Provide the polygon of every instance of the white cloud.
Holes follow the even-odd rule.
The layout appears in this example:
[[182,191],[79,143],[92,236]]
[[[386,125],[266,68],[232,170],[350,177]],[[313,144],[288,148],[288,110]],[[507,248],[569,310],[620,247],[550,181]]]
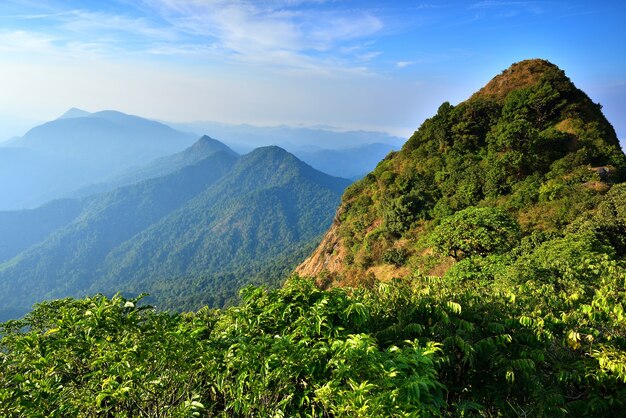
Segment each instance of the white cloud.
[[69,13],[58,14],[58,18],[61,22],[59,28],[78,33],[100,35],[98,34],[123,33],[134,38],[142,38],[150,40],[175,41],[178,39],[175,32],[167,28],[159,27],[149,21],[145,18],[135,18],[116,14],[79,10],[75,10]]
[[408,61],[400,61],[395,63],[398,68],[405,68],[409,66],[414,63]]
[[363,67],[364,62],[372,63],[380,53],[368,40],[383,31],[384,25],[381,19],[365,9],[347,9],[343,7],[326,7],[323,0],[268,0],[263,2],[248,0],[146,0],[139,2],[120,0],[132,6],[123,10],[102,12],[96,9],[69,9],[58,4],[31,8],[30,13],[13,16],[0,16],[4,21],[9,22],[0,46],[3,51],[20,49],[43,53],[47,49],[76,58],[75,54],[114,56],[145,54],[160,58],[188,56],[215,63],[260,66],[282,71],[310,71],[317,74],[354,73],[368,74],[372,71]]
[[[159,0],[149,2],[178,32],[199,37],[220,46],[230,59],[251,63],[282,67],[306,69],[315,63],[315,67],[338,66],[349,66],[348,62],[338,63],[337,56],[346,42],[366,37],[380,31],[383,27],[382,20],[365,11],[317,9],[313,7],[321,2],[291,1],[277,1],[263,2],[241,1]],[[366,56],[373,58],[372,51],[366,51],[354,56],[358,62]]]
[[55,38],[49,35],[30,32],[22,30],[0,32],[0,52],[35,53],[50,53],[54,48],[53,42],[55,42]]

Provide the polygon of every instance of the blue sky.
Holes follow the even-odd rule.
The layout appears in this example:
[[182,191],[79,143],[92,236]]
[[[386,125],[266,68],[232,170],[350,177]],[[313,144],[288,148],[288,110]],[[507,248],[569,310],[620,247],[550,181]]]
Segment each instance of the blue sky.
[[213,120],[230,123],[327,125],[352,129],[376,129],[407,137],[446,100],[454,104],[463,100],[515,61],[538,57],[548,59],[563,68],[574,83],[602,106],[623,141],[626,137],[626,1],[499,1],[495,0],[426,2],[414,1],[267,0],[261,1],[185,0],[129,0],[75,1],[3,0],[0,4],[0,130],[0,138],[17,134],[31,123],[54,118],[72,106],[91,111],[110,109],[171,121]]

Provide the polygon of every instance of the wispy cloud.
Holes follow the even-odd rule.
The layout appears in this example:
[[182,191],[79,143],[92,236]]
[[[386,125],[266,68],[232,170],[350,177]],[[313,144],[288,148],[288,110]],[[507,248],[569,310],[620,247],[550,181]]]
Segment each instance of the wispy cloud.
[[46,47],[61,51],[103,54],[135,54],[140,53],[164,57],[190,56],[205,60],[254,65],[287,70],[325,72],[364,70],[364,63],[373,61],[381,54],[368,40],[379,34],[385,26],[382,19],[374,11],[363,8],[347,8],[334,2],[327,5],[325,0],[268,0],[263,2],[250,0],[145,0],[138,2],[116,0],[126,7],[69,9],[61,3],[52,2],[40,7],[31,1],[23,14],[0,14],[0,23],[6,22],[1,49],[18,51],[24,45],[30,50],[43,52]]
[[49,35],[36,33],[21,30],[0,32],[0,52],[31,53],[50,53],[54,48],[55,38]]
[[138,39],[142,39],[147,41],[162,40],[174,41],[178,39],[176,33],[170,29],[165,27],[160,27],[151,22],[147,19],[142,17],[131,17],[118,14],[79,10],[75,10],[71,12],[58,15],[59,24],[59,28],[75,33],[93,35],[123,34]]
[[[343,65],[349,66],[347,49],[351,43],[375,34],[384,27],[382,20],[370,12],[360,10],[330,9],[318,6],[324,2],[300,1],[271,1],[267,2],[241,1],[158,0],[150,2],[151,7],[177,31],[219,46],[230,59],[251,63],[262,63],[266,65],[309,68],[314,62],[319,66],[326,66],[332,62],[335,66],[343,59]],[[358,50],[350,57],[359,62],[375,58],[378,52]]]

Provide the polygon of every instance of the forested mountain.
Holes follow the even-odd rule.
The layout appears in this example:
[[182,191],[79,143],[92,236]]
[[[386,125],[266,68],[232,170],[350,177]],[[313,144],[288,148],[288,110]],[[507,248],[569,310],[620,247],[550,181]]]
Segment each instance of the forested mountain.
[[52,232],[69,223],[79,215],[87,202],[72,199],[59,199],[33,209],[14,211],[0,211],[0,263],[10,259],[28,248],[44,239]]
[[[223,275],[234,271],[251,277],[287,250],[294,252],[324,231],[328,226],[340,195],[349,181],[328,176],[313,169],[278,147],[262,148],[240,158],[226,147],[217,145],[207,138],[203,138],[184,154],[179,154],[160,167],[167,167],[196,159],[190,156],[207,149],[224,148],[195,163],[167,175],[78,200],[61,201],[32,211],[0,213],[0,227],[5,228],[7,240],[18,235],[21,227],[25,232],[15,247],[11,241],[3,244],[4,263],[0,265],[0,304],[3,308],[26,309],[38,300],[95,292],[108,292],[112,289],[136,291],[150,290],[150,283],[163,279],[174,281],[167,289],[175,293],[178,285],[175,281],[190,277]],[[222,300],[236,296],[236,287],[213,280],[218,292],[223,287],[229,288]],[[52,219],[34,228],[27,223],[34,216]],[[71,209],[58,212],[59,205]]]
[[248,125],[232,125],[214,122],[196,122],[185,124],[172,124],[182,130],[196,132],[207,132],[241,152],[245,152],[261,146],[276,145],[294,154],[300,159],[318,170],[334,176],[352,179],[359,178],[372,170],[381,159],[391,151],[399,149],[405,140],[382,132],[360,131],[345,131],[333,129],[329,127],[302,127],[286,126],[264,127]]
[[[349,181],[326,175],[301,162],[297,158],[278,147],[263,147],[243,156],[226,176],[182,207],[122,244],[107,256],[102,266],[102,272],[107,287],[136,292],[146,291],[158,297],[151,282],[173,281],[167,288],[179,286],[181,282],[198,279],[209,274],[222,276],[237,273],[236,283],[240,286],[257,272],[264,270],[273,259],[292,253],[298,254],[299,247],[318,237],[330,223],[339,198]],[[196,298],[200,292],[205,293],[205,304],[227,287],[230,299],[237,291],[237,287],[218,283],[201,286],[188,296]],[[141,282],[141,286],[128,282],[129,276]],[[159,297],[161,302],[167,302],[167,297]],[[274,284],[282,279],[273,276]]]
[[[390,155],[362,180],[352,185],[345,193],[334,224],[313,256],[297,269],[301,274],[326,276],[341,283],[355,283],[370,276],[382,279],[405,276],[416,270],[426,274],[443,275],[452,264],[448,252],[457,260],[472,254],[461,248],[449,247],[432,237],[440,236],[443,226],[433,231],[437,225],[463,209],[470,219],[478,209],[492,208],[505,211],[519,224],[521,236],[532,237],[536,245],[563,234],[568,226],[593,213],[613,184],[624,179],[626,163],[614,131],[597,105],[571,83],[562,71],[552,64],[542,60],[530,60],[517,63],[496,77],[469,99],[455,106],[443,103],[434,117],[425,121],[399,152]],[[494,251],[503,252],[515,246],[518,237],[499,244],[491,243],[490,251],[478,251],[483,255]],[[493,240],[491,236],[474,237],[459,235],[458,240],[467,241],[466,246],[476,246],[479,240]]]
[[60,118],[33,128],[22,137],[0,148],[0,210],[33,208],[55,198],[59,198],[82,186],[103,180],[137,166],[144,165],[157,158],[181,151],[193,143],[194,136],[180,132],[160,123],[114,111],[104,111],[91,114],[77,109],[68,112]]
[[[322,243],[297,271],[312,278],[290,277],[282,289],[243,288],[241,305],[221,310],[203,309],[183,314],[160,312],[136,298],[95,296],[44,302],[22,320],[0,324],[0,414],[11,416],[215,416],[389,417],[428,416],[621,417],[626,406],[626,156],[599,106],[578,90],[558,67],[542,59],[516,63],[467,100],[455,106],[445,102],[434,117],[425,121],[400,151],[385,158],[374,171],[346,190],[334,221]],[[292,243],[316,222],[323,224],[316,205],[345,183],[317,172],[282,150],[270,146],[240,158],[224,176],[176,210],[106,255],[106,287],[124,290],[123,269],[142,271],[142,286],[167,293],[171,300],[184,302],[198,285],[211,286],[212,282],[201,277],[179,281],[183,286],[172,290],[175,275],[192,271],[181,260],[223,268],[229,255],[244,266],[249,260],[238,255],[240,250],[262,253],[271,234]],[[262,218],[269,205],[277,216]],[[241,185],[243,194],[235,197],[234,185]],[[161,271],[171,275],[155,282]]]

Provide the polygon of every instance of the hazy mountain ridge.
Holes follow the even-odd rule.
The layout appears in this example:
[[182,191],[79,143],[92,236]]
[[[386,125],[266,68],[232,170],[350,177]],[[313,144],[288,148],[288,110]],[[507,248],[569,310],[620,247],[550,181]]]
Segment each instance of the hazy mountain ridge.
[[399,150],[401,146],[396,146],[391,144],[377,143],[370,143],[357,147],[339,150],[329,149],[310,151],[294,151],[294,154],[303,161],[321,171],[335,176],[353,179],[362,177],[369,172],[390,152]]
[[130,167],[143,165],[159,157],[183,150],[193,142],[194,136],[180,132],[160,123],[114,111],[104,111],[90,114],[80,111],[74,111],[60,118],[32,128],[25,135],[6,146],[0,147],[0,162],[7,162],[0,165],[0,209],[18,209],[35,207],[53,199],[63,197],[79,187],[100,181],[129,169]]
[[148,179],[164,176],[184,167],[195,163],[220,151],[236,156],[237,154],[224,144],[214,139],[204,135],[191,146],[178,153],[159,158],[141,167],[132,169],[104,182],[95,184],[91,184],[71,193],[70,196],[79,197],[109,191],[119,187],[130,185]]
[[[115,286],[130,291],[144,291],[136,283],[149,284],[161,279],[202,274],[225,276],[231,270],[243,273],[263,269],[286,248],[296,254],[298,247],[317,237],[329,224],[341,193],[349,182],[318,172],[278,147],[262,148],[242,157],[212,139],[203,138],[185,152],[167,160],[172,164],[193,161],[200,149],[212,151],[211,155],[170,174],[81,199],[64,201],[79,213],[64,212],[55,216],[52,204],[32,212],[52,217],[51,226],[43,225],[19,246],[2,252],[15,257],[0,265],[1,304],[4,310],[27,309],[36,300],[82,294],[86,292],[107,292]],[[9,216],[31,219],[28,211],[18,211]],[[237,289],[232,289],[225,299],[234,297]],[[4,218],[0,212],[0,228]],[[15,226],[13,233],[18,233],[19,226]]]
[[53,201],[35,209],[16,211],[0,211],[0,235],[2,239],[0,243],[0,264],[40,241],[59,228],[69,223],[79,215],[87,202],[70,199],[62,199]]
[[358,131],[342,130],[329,127],[266,126],[256,126],[243,124],[237,125],[214,122],[192,122],[190,123],[171,123],[170,125],[184,131],[200,134],[206,133],[224,142],[238,151],[248,151],[261,146],[277,145],[295,154],[301,151],[312,151],[316,148],[338,150],[358,147],[365,144],[382,143],[396,147],[401,146],[405,139],[382,132],[368,131],[362,130]]

